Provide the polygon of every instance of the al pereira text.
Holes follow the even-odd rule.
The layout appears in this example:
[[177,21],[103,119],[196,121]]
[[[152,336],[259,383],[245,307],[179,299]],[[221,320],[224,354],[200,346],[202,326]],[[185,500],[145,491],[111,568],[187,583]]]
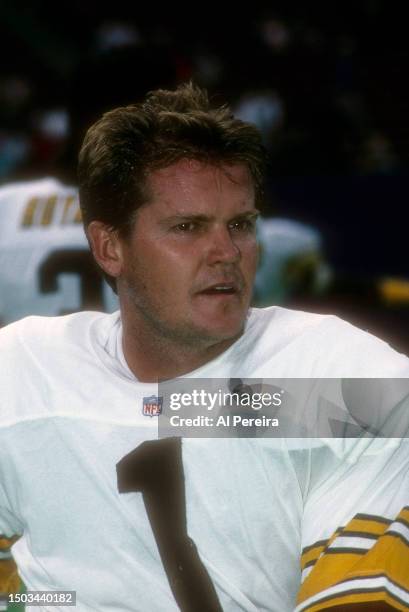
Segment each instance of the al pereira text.
[[178,415],[172,415],[170,418],[170,424],[174,427],[259,427],[279,427],[279,419],[264,416],[256,417],[244,417],[240,415],[221,415],[216,419],[212,417],[200,415],[192,418],[188,417],[181,417]]

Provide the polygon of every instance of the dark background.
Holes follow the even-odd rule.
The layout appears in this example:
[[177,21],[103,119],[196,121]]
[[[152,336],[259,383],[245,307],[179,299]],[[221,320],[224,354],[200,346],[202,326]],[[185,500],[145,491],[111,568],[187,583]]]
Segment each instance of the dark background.
[[85,127],[106,108],[139,100],[147,90],[161,86],[167,87],[191,79],[207,88],[217,101],[230,103],[236,110],[246,101],[260,95],[269,100],[273,118],[263,123],[263,134],[270,153],[265,204],[269,213],[303,221],[317,227],[323,236],[324,252],[335,273],[334,287],[318,302],[299,299],[294,305],[343,313],[372,330],[372,325],[387,329],[387,335],[400,346],[408,342],[408,307],[405,300],[393,305],[379,302],[375,288],[379,279],[385,276],[408,280],[408,181],[409,155],[408,87],[409,45],[403,4],[378,0],[319,2],[272,1],[235,5],[204,3],[181,9],[173,3],[160,7],[155,3],[134,4],[132,8],[120,0],[107,7],[97,1],[61,3],[39,0],[30,3],[0,2],[0,183],[42,176],[60,176],[75,183],[75,155]]

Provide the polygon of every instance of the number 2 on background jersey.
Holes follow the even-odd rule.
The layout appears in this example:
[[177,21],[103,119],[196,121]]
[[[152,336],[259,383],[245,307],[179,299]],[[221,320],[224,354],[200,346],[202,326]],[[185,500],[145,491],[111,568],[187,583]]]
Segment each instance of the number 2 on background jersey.
[[[80,303],[77,310],[97,309],[100,310],[103,308],[103,280],[97,269],[90,252],[85,249],[62,249],[60,250],[54,250],[43,260],[38,272],[39,288],[41,293],[48,293],[58,291],[58,285],[57,280],[59,275],[65,273],[78,275],[80,282]],[[59,314],[67,314],[64,311]]]
[[182,612],[223,612],[213,584],[207,571],[198,554],[195,544],[187,534],[185,489],[181,443],[181,438],[167,438],[144,442],[119,461],[117,466],[118,493],[138,492],[142,493],[146,510],[168,580],[175,599]]

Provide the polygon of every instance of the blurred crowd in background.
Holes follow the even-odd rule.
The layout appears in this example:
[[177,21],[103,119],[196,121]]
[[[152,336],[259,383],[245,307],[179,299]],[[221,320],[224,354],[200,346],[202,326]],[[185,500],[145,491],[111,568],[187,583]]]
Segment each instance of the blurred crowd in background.
[[278,1],[232,9],[206,5],[179,13],[175,7],[161,8],[134,5],[132,10],[120,1],[107,8],[95,1],[57,4],[42,0],[29,3],[0,3],[0,45],[3,60],[0,79],[1,151],[0,171],[2,180],[20,173],[52,169],[62,151],[70,134],[71,113],[99,110],[118,103],[135,101],[150,87],[171,85],[191,78],[228,101],[244,117],[258,123],[271,153],[271,176],[324,174],[393,175],[405,172],[409,162],[407,108],[405,85],[408,54],[405,26],[386,0],[369,0],[352,3],[303,3]]
[[230,104],[238,116],[259,126],[270,155],[266,189],[266,214],[281,219],[273,232],[266,231],[267,250],[279,261],[278,244],[291,251],[289,235],[301,236],[301,243],[314,244],[314,248],[300,248],[306,258],[287,257],[285,266],[279,269],[289,290],[279,291],[280,279],[275,277],[277,291],[267,299],[308,309],[335,312],[383,336],[403,350],[409,348],[408,315],[409,292],[407,204],[408,200],[409,136],[407,78],[409,51],[405,21],[386,0],[363,0],[352,3],[275,1],[233,7],[202,4],[184,9],[135,4],[131,7],[119,0],[107,8],[95,0],[65,4],[37,0],[25,6],[17,0],[0,4],[0,184],[49,176],[75,185],[75,157],[86,126],[104,111],[115,106],[137,101],[150,89],[173,86],[188,79],[207,88],[216,101]]

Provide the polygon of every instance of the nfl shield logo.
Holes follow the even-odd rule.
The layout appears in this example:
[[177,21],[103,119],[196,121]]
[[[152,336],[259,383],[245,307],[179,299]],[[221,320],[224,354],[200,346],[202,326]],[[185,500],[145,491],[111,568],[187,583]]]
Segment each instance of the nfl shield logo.
[[159,416],[162,412],[163,397],[151,396],[143,398],[143,407],[142,412],[144,416],[151,416],[149,417]]

